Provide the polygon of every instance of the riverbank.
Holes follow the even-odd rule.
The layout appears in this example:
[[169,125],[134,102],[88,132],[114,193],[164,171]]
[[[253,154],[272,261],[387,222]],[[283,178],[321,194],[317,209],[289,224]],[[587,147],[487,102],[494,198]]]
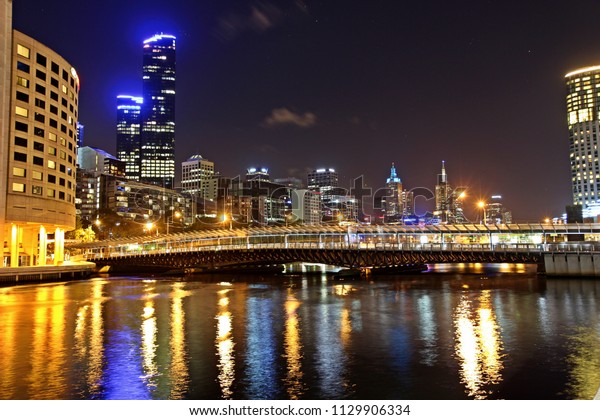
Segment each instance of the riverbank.
[[82,262],[70,263],[68,262],[58,266],[45,266],[0,268],[0,285],[13,285],[29,283],[46,283],[48,282],[87,278],[94,274],[96,267],[94,263],[86,262]]

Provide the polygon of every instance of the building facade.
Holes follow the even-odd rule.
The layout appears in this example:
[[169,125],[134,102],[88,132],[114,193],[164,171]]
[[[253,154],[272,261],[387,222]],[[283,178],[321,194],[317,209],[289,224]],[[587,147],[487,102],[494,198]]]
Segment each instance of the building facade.
[[292,216],[291,221],[299,223],[303,225],[319,225],[321,222],[321,204],[320,195],[313,191],[305,189],[291,189],[292,205]]
[[128,180],[140,181],[140,172],[141,158],[140,154],[141,144],[141,112],[144,98],[127,95],[119,95],[117,98],[117,155],[118,159],[125,163],[125,175]]
[[216,199],[216,187],[211,181],[214,177],[215,173],[214,166],[214,162],[205,159],[200,155],[193,155],[186,161],[181,164],[182,173],[181,186],[182,192],[188,193],[200,199]]
[[578,69],[565,75],[566,86],[567,121],[569,137],[569,150],[573,204],[582,206],[584,217],[596,217],[600,212],[600,165],[598,155],[598,136],[600,129],[600,66],[595,66]]
[[143,42],[143,70],[142,93],[143,100],[141,134],[140,161],[140,181],[162,186],[166,188],[173,188],[175,172],[175,121],[176,39],[173,35],[157,34]]
[[3,265],[9,267],[55,264],[61,264],[64,259],[64,232],[74,228],[76,216],[75,202],[79,79],[75,70],[67,61],[54,51],[30,37],[11,28],[10,2],[2,2],[2,31],[0,38],[3,46],[2,53],[7,55],[0,66],[0,75],[2,82],[0,154],[4,157],[0,170],[0,180],[3,184],[0,201],[0,243],[4,243]]

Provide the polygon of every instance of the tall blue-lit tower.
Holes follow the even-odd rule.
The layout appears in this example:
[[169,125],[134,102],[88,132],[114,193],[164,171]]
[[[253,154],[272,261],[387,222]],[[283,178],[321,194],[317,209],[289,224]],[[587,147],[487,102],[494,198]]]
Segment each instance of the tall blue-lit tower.
[[141,158],[140,154],[141,148],[141,114],[143,98],[127,95],[119,95],[117,98],[117,158],[125,163],[125,171],[127,179],[140,181],[140,168]]
[[172,188],[174,183],[175,169],[175,96],[176,66],[176,36],[164,34],[157,34],[143,42],[143,73],[142,94],[143,100],[142,113],[140,160],[140,181]]

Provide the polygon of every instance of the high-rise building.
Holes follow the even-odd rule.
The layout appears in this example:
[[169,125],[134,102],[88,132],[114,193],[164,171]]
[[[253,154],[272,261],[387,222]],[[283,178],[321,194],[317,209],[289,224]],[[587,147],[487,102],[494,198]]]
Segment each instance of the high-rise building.
[[[54,264],[61,264],[64,259],[64,232],[75,228],[75,195],[77,148],[76,139],[78,108],[79,80],[75,70],[65,59],[49,48],[32,38],[12,29],[12,1],[0,1],[0,8],[0,122],[0,181],[4,187],[0,189],[0,244],[4,244],[2,265],[11,267]],[[54,246],[53,254],[48,251],[51,238]]]
[[78,122],[77,125],[77,145],[78,147],[82,147],[84,143],[84,125]]
[[171,188],[174,186],[175,167],[175,73],[176,64],[175,36],[164,34],[157,34],[143,42],[143,71],[142,94],[143,98],[140,157],[140,181]]
[[193,155],[186,161],[182,163],[182,179],[181,184],[182,192],[189,193],[197,198],[210,199],[216,199],[216,187],[211,187],[211,181],[214,177],[215,173],[214,168],[214,163],[204,158],[200,155]]
[[402,199],[403,188],[401,179],[397,175],[394,163],[393,162],[390,171],[390,176],[386,181],[386,188],[387,192],[382,201],[382,206],[384,213],[384,222],[396,222],[401,220],[404,210]]
[[304,189],[291,189],[292,207],[292,219],[294,222],[298,222],[303,225],[319,225],[321,221],[321,207],[320,196],[316,192]]
[[127,179],[138,181],[140,180],[140,166],[141,130],[141,111],[144,98],[127,95],[119,95],[117,98],[117,155],[118,159],[125,163],[125,172]]
[[567,119],[570,147],[570,159],[573,205],[582,205],[584,216],[594,217],[600,214],[600,164],[598,154],[598,136],[600,132],[600,66],[596,66],[578,69],[565,75],[566,86]]
[[442,165],[441,172],[437,177],[437,183],[435,189],[435,207],[434,216],[440,219],[440,221],[444,223],[448,222],[449,215],[449,211],[451,206],[451,190],[449,185],[445,168],[445,163],[446,162],[442,161]]
[[338,187],[338,176],[337,172],[333,169],[329,168],[329,169],[322,168],[309,172],[307,175],[307,186],[309,190],[319,192],[324,198],[329,195],[331,195],[333,190]]

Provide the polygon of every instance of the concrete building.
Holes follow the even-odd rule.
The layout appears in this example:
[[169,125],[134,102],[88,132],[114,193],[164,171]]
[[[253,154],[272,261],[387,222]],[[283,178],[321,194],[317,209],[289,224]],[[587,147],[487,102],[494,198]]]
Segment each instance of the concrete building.
[[305,225],[319,225],[321,222],[321,201],[319,193],[305,189],[291,189],[292,205],[292,222],[296,222]]
[[582,206],[583,217],[597,217],[600,213],[600,165],[598,153],[598,136],[600,132],[600,66],[594,66],[577,69],[565,75],[566,85],[567,122],[569,137],[569,151],[573,204]]
[[181,164],[182,173],[181,188],[183,192],[190,194],[200,199],[216,199],[216,192],[215,183],[210,182],[215,176],[214,162],[208,160],[199,155],[194,155]]
[[0,62],[0,154],[3,158],[0,164],[0,243],[4,244],[3,266],[60,265],[64,260],[64,232],[75,228],[76,215],[75,200],[79,79],[73,66],[57,53],[36,40],[12,28],[12,1],[1,1],[0,6],[0,41],[2,58]]

